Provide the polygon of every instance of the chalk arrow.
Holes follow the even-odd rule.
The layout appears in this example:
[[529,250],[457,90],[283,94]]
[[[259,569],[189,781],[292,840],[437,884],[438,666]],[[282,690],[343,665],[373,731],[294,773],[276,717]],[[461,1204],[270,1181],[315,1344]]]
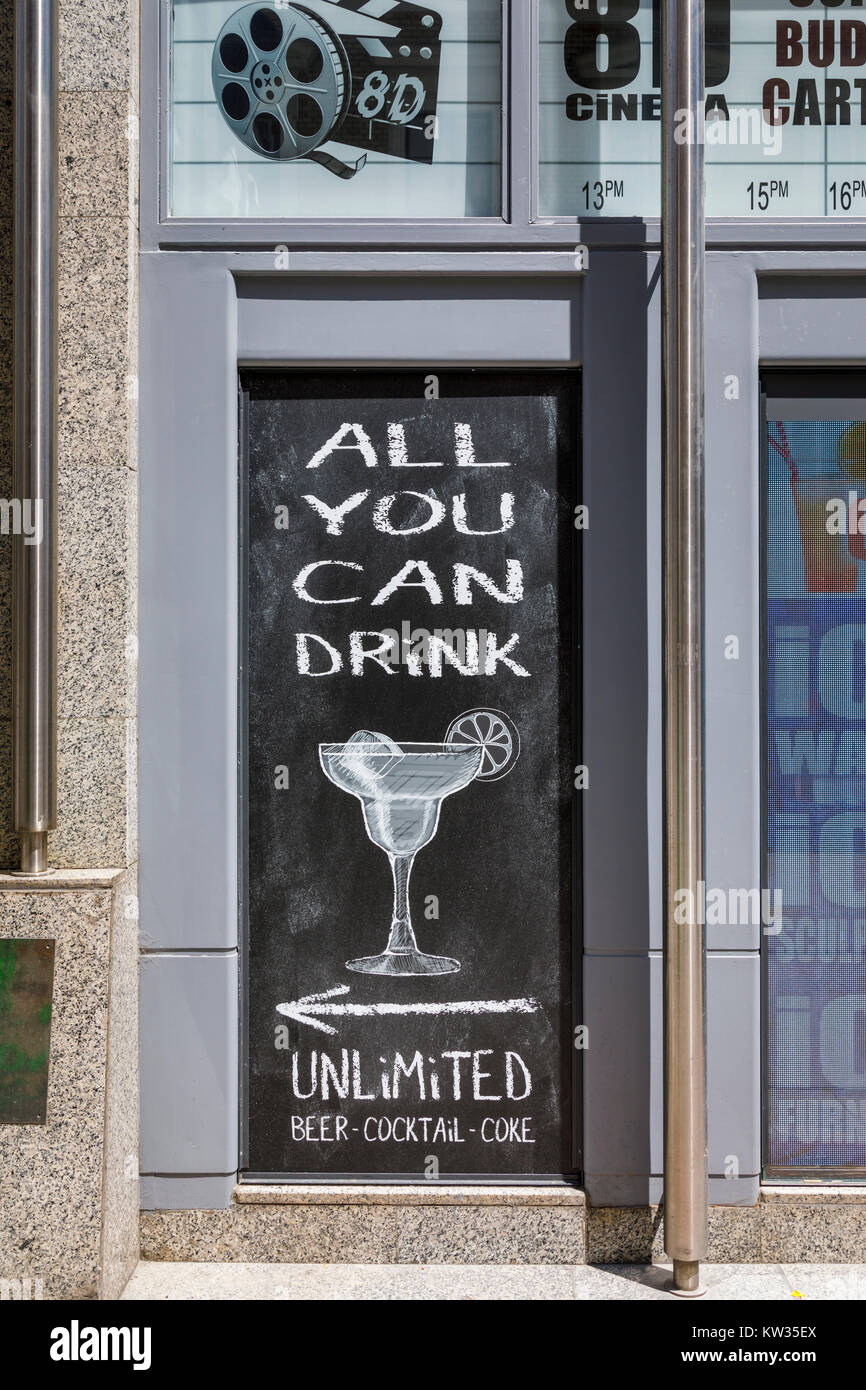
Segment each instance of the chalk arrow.
[[328,1034],[336,1034],[337,1029],[321,1020],[321,1016],[342,1016],[367,1017],[417,1015],[432,1016],[466,1014],[471,1015],[494,1014],[535,1013],[539,1003],[533,998],[417,1003],[387,1003],[361,1004],[328,1002],[339,996],[346,996],[350,991],[349,986],[339,986],[324,993],[309,995],[294,1002],[276,1005],[277,1013]]

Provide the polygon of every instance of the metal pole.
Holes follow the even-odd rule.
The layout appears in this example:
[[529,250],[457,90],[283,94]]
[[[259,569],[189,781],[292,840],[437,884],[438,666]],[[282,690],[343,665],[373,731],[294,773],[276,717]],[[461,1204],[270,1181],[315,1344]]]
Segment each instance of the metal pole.
[[57,229],[56,156],[57,26],[55,0],[16,0],[15,16],[14,305],[14,498],[22,511],[13,551],[13,670],[14,822],[21,839],[21,873],[47,872],[47,833],[56,823],[56,563],[57,387]]
[[[664,1246],[673,1263],[673,1287],[678,1294],[700,1294],[700,1263],[707,1254],[707,1181],[704,934],[697,910],[704,863],[703,776],[703,566],[704,266],[704,25],[702,0],[664,0],[662,90],[664,457],[665,902],[664,967]],[[691,911],[682,912],[681,888],[691,890]]]

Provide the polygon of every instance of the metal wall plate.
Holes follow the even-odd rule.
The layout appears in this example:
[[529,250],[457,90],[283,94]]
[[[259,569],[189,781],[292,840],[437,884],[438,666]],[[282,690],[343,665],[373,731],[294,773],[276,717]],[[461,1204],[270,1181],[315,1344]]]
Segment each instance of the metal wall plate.
[[0,1124],[46,1124],[50,1046],[50,1033],[55,947],[54,940],[7,939],[0,939]]

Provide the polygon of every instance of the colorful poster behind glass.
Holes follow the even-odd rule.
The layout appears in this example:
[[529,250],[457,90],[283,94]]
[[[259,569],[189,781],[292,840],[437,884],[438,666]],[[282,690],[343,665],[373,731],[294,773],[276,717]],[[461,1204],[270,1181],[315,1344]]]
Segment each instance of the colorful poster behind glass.
[[171,40],[170,214],[185,218],[395,218],[497,216],[501,213],[501,0],[439,0],[432,6],[393,0],[173,0]]
[[[861,217],[866,215],[866,161],[863,142],[866,123],[866,12],[860,0],[705,0],[707,35],[707,124],[703,132],[707,161],[707,212],[710,217],[752,218],[807,217]],[[543,215],[659,217],[661,0],[541,0],[540,115],[540,210]]]
[[770,421],[768,426],[767,563],[767,822],[769,887],[782,891],[782,929],[767,935],[768,965],[769,1165],[785,1168],[842,1167],[866,1163],[866,423],[853,421]]

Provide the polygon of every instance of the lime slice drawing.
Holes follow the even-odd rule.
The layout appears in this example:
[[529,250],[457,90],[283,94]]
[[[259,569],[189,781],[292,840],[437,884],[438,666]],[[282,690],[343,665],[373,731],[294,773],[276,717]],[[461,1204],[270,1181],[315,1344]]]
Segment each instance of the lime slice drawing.
[[483,757],[476,779],[487,782],[498,780],[508,774],[515,763],[520,753],[520,740],[518,730],[512,721],[501,711],[486,709],[475,709],[461,714],[449,726],[445,740],[446,744],[480,745],[483,749]]

